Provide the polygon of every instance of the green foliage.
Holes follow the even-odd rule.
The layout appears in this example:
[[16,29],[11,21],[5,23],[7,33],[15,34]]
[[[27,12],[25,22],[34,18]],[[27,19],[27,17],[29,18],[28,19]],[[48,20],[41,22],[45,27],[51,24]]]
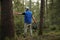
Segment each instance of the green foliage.
[[23,16],[19,15],[15,15],[14,17],[14,21],[16,30],[17,35],[21,35],[19,34],[23,33],[23,25],[24,27],[23,23],[24,25],[23,20]]
[[49,14],[50,18],[50,24],[51,30],[55,30],[53,29],[58,30],[59,30],[60,26],[60,20],[59,22],[60,18],[60,15],[59,17],[60,13],[60,7],[59,3],[60,5],[60,0],[53,0],[53,5],[51,0],[50,0],[51,3],[49,5],[49,12],[50,16]]
[[[14,20],[16,32],[17,35],[21,35],[19,34],[23,33],[23,29],[24,23],[23,16],[21,15],[17,15],[19,14],[15,15],[14,13]],[[24,5],[19,1],[21,0],[13,0],[14,2],[13,6],[13,10],[14,12],[18,12],[22,13],[24,10]]]
[[17,11],[18,12],[23,12],[24,8],[24,6],[21,2],[20,4],[20,0],[15,0],[17,1],[14,0],[13,10]]

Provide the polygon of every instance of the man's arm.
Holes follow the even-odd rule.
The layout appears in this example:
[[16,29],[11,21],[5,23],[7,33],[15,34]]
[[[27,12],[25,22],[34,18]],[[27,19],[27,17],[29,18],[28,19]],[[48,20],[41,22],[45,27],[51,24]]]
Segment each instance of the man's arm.
[[22,15],[22,13],[17,13],[18,15]]
[[32,16],[32,18],[34,22],[35,24],[36,22],[36,20],[34,16]]
[[25,11],[24,13],[17,13],[20,15],[25,15]]
[[14,14],[23,15],[25,15],[25,13],[14,12]]

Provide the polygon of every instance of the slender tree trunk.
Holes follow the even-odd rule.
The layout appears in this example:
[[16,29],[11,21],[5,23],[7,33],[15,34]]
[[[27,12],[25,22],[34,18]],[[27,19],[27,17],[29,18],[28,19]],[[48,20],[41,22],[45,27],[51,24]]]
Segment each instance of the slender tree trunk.
[[53,7],[53,0],[50,0],[51,4],[50,2],[50,8],[52,11]]
[[31,11],[31,0],[30,0],[29,5]]
[[39,34],[40,35],[44,34],[43,33],[43,21],[44,9],[44,5],[45,1],[43,0],[41,0],[41,4],[40,13],[40,24],[39,31],[40,29]]
[[14,37],[14,26],[13,15],[13,11],[12,4],[12,0],[1,0],[1,5],[2,3],[1,8],[1,40],[4,40],[5,37],[9,37],[10,38]]
[[52,26],[53,24],[53,18],[54,14],[53,16],[52,10],[53,12],[53,0],[50,0],[51,4],[50,2],[50,11],[52,14],[51,14],[50,14],[52,19],[51,22]]
[[52,9],[53,7],[53,0],[51,0],[52,4],[51,2]]
[[[46,20],[50,19],[49,18],[48,9],[48,3],[47,5],[48,0],[46,0],[46,6],[45,4],[46,12]],[[49,27],[49,22],[47,20],[47,27]]]
[[[46,0],[46,13],[48,14],[48,10],[47,1],[49,0]],[[49,15],[47,15],[47,16],[48,16]]]
[[[0,36],[1,34],[1,0],[0,2]],[[1,35],[0,37],[1,39]]]

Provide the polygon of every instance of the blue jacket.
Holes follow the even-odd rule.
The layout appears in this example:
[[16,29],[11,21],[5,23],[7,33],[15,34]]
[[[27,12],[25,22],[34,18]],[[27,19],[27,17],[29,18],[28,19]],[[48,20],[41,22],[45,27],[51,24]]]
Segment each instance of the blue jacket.
[[32,12],[30,10],[26,10],[28,11],[25,11],[24,20],[25,23],[30,24],[32,23]]

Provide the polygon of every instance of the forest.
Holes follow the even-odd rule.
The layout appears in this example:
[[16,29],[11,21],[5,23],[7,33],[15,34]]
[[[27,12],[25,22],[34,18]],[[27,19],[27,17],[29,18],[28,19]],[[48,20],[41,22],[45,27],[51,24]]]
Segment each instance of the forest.
[[[60,40],[60,0],[0,0],[0,40]],[[25,10],[25,7],[29,7],[29,10],[32,11],[32,14],[35,18],[36,22],[35,24],[33,19],[32,22],[32,27],[31,25],[32,29],[32,37],[30,34],[29,28],[30,24],[28,27],[27,31],[27,35],[28,36],[24,37],[24,23],[25,25],[24,21],[24,17],[26,16],[22,15],[20,15],[16,13],[21,13],[25,12],[26,8]]]

